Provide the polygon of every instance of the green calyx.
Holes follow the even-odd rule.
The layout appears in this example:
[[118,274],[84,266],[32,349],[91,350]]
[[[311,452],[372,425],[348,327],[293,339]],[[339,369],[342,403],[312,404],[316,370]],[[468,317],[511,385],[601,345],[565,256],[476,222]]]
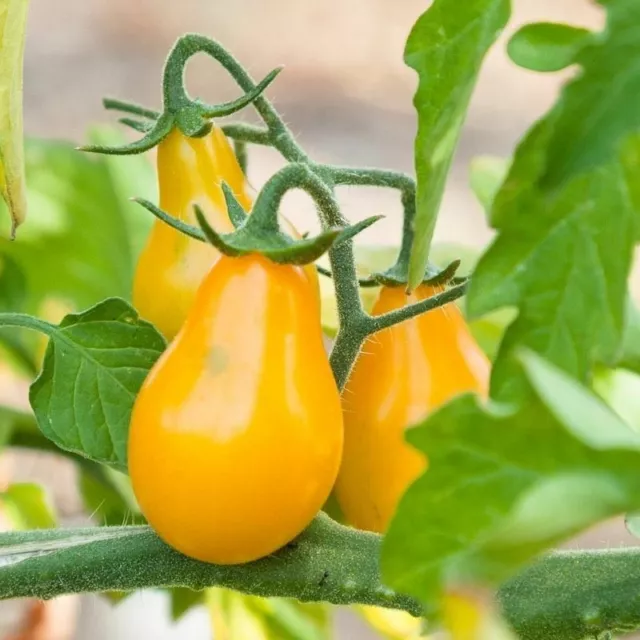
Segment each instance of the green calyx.
[[334,245],[346,241],[365,228],[377,221],[377,217],[368,219],[359,224],[342,229],[329,229],[312,238],[294,239],[279,230],[275,230],[257,223],[255,214],[248,216],[245,224],[234,232],[229,234],[219,234],[209,225],[202,210],[196,205],[196,217],[207,241],[225,255],[235,257],[252,253],[260,253],[274,262],[281,264],[305,265],[314,262]]
[[[407,263],[403,262],[399,259],[394,265],[385,271],[381,272],[376,272],[364,278],[360,278],[358,282],[360,287],[366,288],[382,286],[391,287],[399,287],[407,285],[408,279]],[[456,259],[443,268],[436,267],[435,265],[429,264],[425,273],[424,278],[420,284],[427,285],[435,287],[442,286],[463,284],[467,281],[467,277],[460,277],[456,275],[461,263],[460,260]],[[331,277],[331,272],[322,274]]]
[[235,228],[234,232],[223,234],[214,230],[208,222],[204,213],[198,205],[194,206],[199,228],[185,223],[143,199],[134,199],[154,215],[177,230],[195,239],[208,242],[225,255],[234,257],[255,253],[260,253],[276,263],[302,265],[312,263],[332,247],[350,239],[379,220],[382,216],[373,216],[353,225],[340,228],[327,228],[317,236],[295,239],[281,231],[278,220],[279,205],[285,193],[292,188],[306,188],[320,209],[328,204],[322,200],[322,184],[306,165],[291,164],[276,174],[267,182],[257,198],[250,216],[246,213],[227,184],[223,182],[222,187],[230,219]]
[[[373,274],[367,278],[360,280],[360,286],[377,286],[398,287],[407,285],[408,277],[407,264],[399,261],[390,268],[383,272]],[[451,284],[459,284],[465,281],[467,278],[455,276],[460,265],[460,260],[454,260],[445,267],[441,269],[433,265],[429,264],[421,284],[432,286],[445,286]]]
[[[282,68],[277,68],[272,71],[259,83],[247,89],[242,67],[223,47],[213,40],[197,34],[187,34],[178,40],[167,58],[163,75],[163,112],[158,112],[133,103],[105,97],[103,104],[106,109],[115,110],[134,116],[121,118],[120,122],[143,134],[141,138],[129,144],[114,147],[95,145],[80,147],[83,151],[107,154],[124,155],[141,153],[155,147],[176,127],[187,137],[201,137],[210,132],[212,125],[211,120],[233,114],[255,101],[275,79]],[[194,54],[204,52],[219,62],[241,84],[245,85],[245,93],[235,100],[218,104],[210,104],[189,96],[184,85],[184,70],[187,62]]]

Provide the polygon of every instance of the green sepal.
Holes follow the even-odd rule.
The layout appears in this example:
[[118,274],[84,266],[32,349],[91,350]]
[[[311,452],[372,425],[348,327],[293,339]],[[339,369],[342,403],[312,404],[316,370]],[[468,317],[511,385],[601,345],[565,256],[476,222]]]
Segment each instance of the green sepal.
[[359,222],[342,229],[334,244],[335,246],[339,246],[346,241],[350,240],[362,231],[373,225],[376,222],[385,217],[382,215],[374,215],[376,216],[371,216]]
[[174,125],[174,117],[169,114],[163,114],[154,125],[153,128],[140,139],[129,144],[121,146],[112,147],[97,145],[90,145],[78,147],[79,150],[89,152],[114,155],[129,155],[142,153],[158,145],[171,131]]
[[[441,286],[449,284],[456,279],[456,274],[461,264],[461,260],[457,259],[451,262],[445,267],[424,280],[423,283],[432,286]],[[428,270],[434,268],[429,265]]]
[[156,120],[160,117],[161,113],[156,111],[135,103],[107,97],[103,99],[103,107],[108,110],[114,110],[152,120]]
[[320,257],[333,245],[346,241],[378,220],[381,216],[375,216],[343,229],[329,229],[312,238],[295,239],[278,230],[263,226],[257,215],[248,216],[243,225],[234,232],[227,234],[221,234],[215,231],[208,222],[202,210],[198,205],[194,205],[196,218],[207,241],[225,255],[235,257],[252,253],[258,253],[277,263],[301,265],[312,263]]
[[161,209],[149,201],[143,198],[134,197],[130,200],[139,204],[156,217],[175,229],[180,232],[190,237],[203,242],[207,241],[206,237],[199,228],[184,222]]
[[[369,287],[382,286],[393,287],[406,286],[408,280],[406,266],[399,262],[386,271],[372,274],[366,278],[358,280],[361,287]],[[451,283],[459,284],[467,279],[455,277],[462,261],[455,259],[441,270],[430,263],[428,266],[421,284],[433,286],[443,286]]]
[[212,123],[205,117],[200,109],[194,104],[188,104],[175,113],[175,119],[176,125],[181,132],[187,137],[200,138],[205,136],[211,131]]
[[247,219],[247,213],[237,199],[232,189],[224,180],[221,185],[226,204],[229,217],[235,229],[237,230],[241,228]]
[[256,98],[260,96],[282,71],[283,67],[277,67],[267,74],[263,80],[251,90],[235,100],[215,105],[208,104],[196,99],[192,103],[193,107],[197,108],[201,116],[205,118],[216,118],[225,117],[233,114],[252,103]]
[[[277,263],[296,264],[305,264],[315,261],[333,245],[338,245],[350,239],[379,220],[383,216],[373,216],[343,229],[330,229],[313,238],[294,239],[278,230],[263,227],[256,216],[247,216],[229,187],[223,182],[223,188],[229,212],[234,209],[236,231],[228,234],[218,234],[207,222],[202,211],[198,205],[194,206],[200,228],[188,224],[164,211],[146,199],[133,197],[131,200],[141,205],[157,218],[182,233],[197,240],[209,242],[223,254],[235,257],[252,253],[260,253]],[[243,217],[242,223],[239,219],[241,209]]]
[[[84,151],[107,154],[121,155],[142,153],[158,145],[175,125],[187,137],[203,137],[211,131],[211,119],[225,117],[236,112],[250,104],[265,91],[283,68],[279,67],[267,74],[260,83],[237,99],[216,105],[208,104],[197,99],[193,100],[189,98],[182,84],[166,92],[164,113],[160,113],[137,104],[106,97],[103,102],[105,109],[116,110],[150,120],[149,124],[133,118],[120,118],[119,122],[144,134],[141,139],[120,147],[109,147],[90,145],[78,148]],[[165,70],[165,83],[183,82],[182,75]],[[167,96],[175,96],[174,100],[167,100]]]
[[126,117],[118,118],[118,122],[133,129],[134,130],[144,134],[148,133],[153,127],[153,123],[145,122],[132,118]]

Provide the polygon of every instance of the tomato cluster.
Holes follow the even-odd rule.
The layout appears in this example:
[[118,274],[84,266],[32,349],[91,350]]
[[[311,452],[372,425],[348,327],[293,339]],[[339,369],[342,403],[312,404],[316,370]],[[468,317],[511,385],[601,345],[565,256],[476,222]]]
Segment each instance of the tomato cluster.
[[[452,396],[468,390],[486,392],[489,364],[471,336],[462,316],[453,304],[376,333],[367,340],[341,398],[323,346],[316,267],[274,263],[257,252],[233,258],[156,220],[139,262],[134,284],[134,301],[142,316],[153,322],[171,342],[148,376],[136,400],[130,427],[128,458],[132,485],[145,517],[163,539],[178,550],[196,559],[223,564],[248,562],[270,554],[294,539],[320,510],[333,489],[349,524],[378,532],[385,529],[405,488],[425,469],[426,461],[403,441],[404,431]],[[184,222],[194,222],[193,204],[198,204],[218,233],[232,230],[221,185],[225,181],[247,212],[251,205],[250,190],[232,149],[221,130],[215,127],[201,138],[189,138],[175,130],[159,144],[157,156],[161,207]],[[380,314],[436,293],[426,284],[409,296],[402,287],[382,287],[372,313]]]

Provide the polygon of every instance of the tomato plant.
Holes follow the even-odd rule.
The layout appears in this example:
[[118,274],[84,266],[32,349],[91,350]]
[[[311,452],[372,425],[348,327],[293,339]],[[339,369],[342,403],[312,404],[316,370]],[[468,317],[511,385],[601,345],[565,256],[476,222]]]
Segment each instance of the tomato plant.
[[[637,601],[640,548],[563,551],[557,546],[605,519],[625,516],[631,535],[640,531],[640,444],[634,398],[640,366],[640,319],[629,285],[640,226],[640,6],[635,0],[599,0],[607,21],[601,33],[551,22],[525,25],[511,37],[506,48],[514,64],[544,74],[574,67],[554,106],[531,127],[509,158],[482,158],[472,162],[470,182],[496,235],[480,254],[432,243],[445,183],[475,83],[486,54],[511,17],[509,0],[435,0],[416,22],[406,42],[405,63],[417,73],[415,177],[383,169],[318,163],[303,149],[266,95],[279,69],[257,82],[220,43],[194,33],[179,38],[164,64],[161,111],[113,98],[104,101],[134,133],[133,141],[109,129],[95,129],[80,152],[68,144],[30,140],[22,149],[20,64],[25,3],[2,0],[0,4],[0,185],[9,213],[0,246],[0,342],[4,367],[30,381],[29,409],[0,406],[2,445],[55,452],[73,461],[94,527],[59,529],[40,487],[12,484],[0,497],[17,530],[0,534],[0,598],[42,597],[84,592],[127,593],[144,587],[169,589],[175,615],[205,602],[220,637],[327,638],[331,605],[351,605],[388,638],[415,637],[443,627],[455,639],[580,640],[640,629]],[[336,196],[341,187],[373,186],[397,191],[403,208],[402,240],[398,248],[354,248],[353,238],[379,217],[349,225]],[[188,96],[184,67],[195,54],[205,54],[231,74],[242,95],[215,105]],[[301,236],[279,214],[282,198],[296,188],[312,197],[322,229],[317,236]],[[273,147],[287,162],[253,194],[244,174],[255,144]],[[256,110],[261,125],[225,120],[247,106]],[[151,169],[139,155],[157,147],[157,191]],[[329,270],[315,264],[326,253]],[[322,332],[333,341],[327,355]]]

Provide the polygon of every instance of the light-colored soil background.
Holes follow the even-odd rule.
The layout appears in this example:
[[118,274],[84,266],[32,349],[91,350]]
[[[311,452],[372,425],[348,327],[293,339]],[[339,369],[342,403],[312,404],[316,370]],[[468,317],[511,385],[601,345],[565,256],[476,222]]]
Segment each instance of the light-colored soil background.
[[[416,77],[401,61],[405,38],[416,18],[429,4],[421,0],[32,0],[25,63],[25,126],[28,135],[69,138],[81,142],[88,125],[112,119],[100,107],[102,95],[120,96],[158,107],[162,61],[174,39],[185,31],[200,31],[225,43],[258,78],[278,64],[287,67],[268,92],[314,157],[338,163],[379,166],[411,171],[415,120],[411,104]],[[489,56],[478,85],[449,182],[435,239],[482,246],[492,236],[467,185],[469,159],[479,154],[509,155],[522,132],[551,105],[566,74],[539,75],[515,68],[504,55],[504,36]],[[206,613],[194,611],[179,626],[170,626],[162,594],[144,593],[113,609],[97,598],[82,599],[77,640],[190,638],[208,638]],[[355,220],[378,212],[388,217],[363,235],[363,242],[388,243],[399,236],[400,211],[394,195],[372,189],[351,189],[342,195],[346,213]],[[593,27],[600,26],[602,16],[593,3],[585,0],[515,0],[515,17],[508,32],[525,22],[537,20],[562,20]],[[61,512],[68,518],[78,517],[79,503],[73,489],[72,471],[63,464],[37,456],[13,461],[17,478],[40,478],[50,486]],[[224,101],[238,94],[231,81],[208,59],[195,59],[188,69],[190,92],[212,101]],[[272,152],[258,148],[251,156],[250,177],[257,187],[280,163]],[[576,544],[602,545],[629,542],[618,522],[588,535]],[[288,197],[289,215],[303,228],[309,228],[312,211],[304,195]],[[363,639],[371,637],[356,619],[342,615],[338,622],[340,638]],[[72,637],[60,627],[59,640]]]

